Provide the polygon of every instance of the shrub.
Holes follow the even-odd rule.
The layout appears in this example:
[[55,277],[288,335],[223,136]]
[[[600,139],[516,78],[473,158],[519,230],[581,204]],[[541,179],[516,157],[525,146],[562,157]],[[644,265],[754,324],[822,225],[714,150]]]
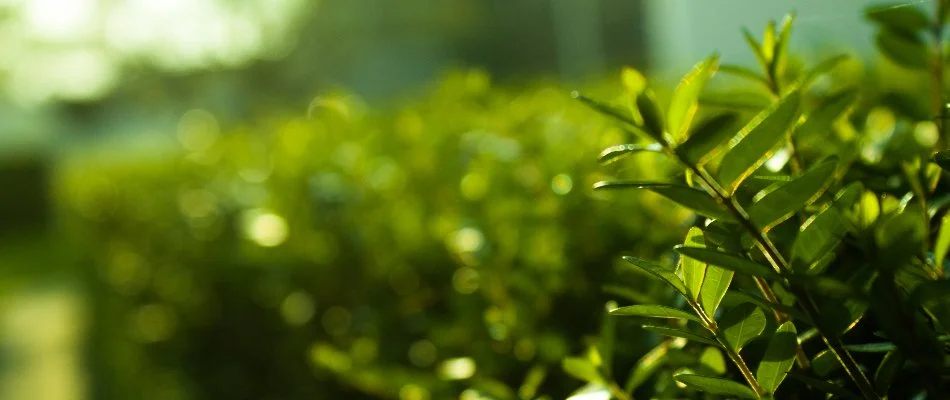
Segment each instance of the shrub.
[[[790,15],[781,25],[769,24],[761,41],[747,32],[745,36],[760,64],[761,71],[720,64],[719,56],[708,57],[687,74],[666,101],[658,101],[653,88],[634,70],[625,71],[630,110],[580,96],[580,100],[640,135],[641,141],[607,148],[600,160],[616,164],[629,155],[647,153],[673,160],[680,168],[665,180],[611,179],[593,185],[596,190],[635,189],[651,191],[696,212],[697,218],[670,261],[649,261],[649,257],[626,256],[628,273],[645,274],[668,286],[664,297],[609,309],[609,315],[632,317],[607,324],[607,328],[633,323],[665,338],[633,365],[625,382],[614,378],[611,354],[629,340],[608,332],[585,355],[564,360],[564,369],[588,384],[580,391],[608,393],[615,398],[682,398],[704,393],[732,398],[938,398],[948,390],[947,301],[950,297],[945,260],[950,244],[950,217],[945,214],[950,187],[944,178],[949,152],[941,152],[950,136],[946,130],[943,27],[950,3],[940,0],[932,17],[909,5],[868,8],[867,17],[881,27],[876,41],[886,60],[882,68],[886,82],[875,85],[872,78],[857,86],[829,84],[825,76],[846,59],[838,56],[803,68],[788,63],[788,41],[793,19]],[[768,105],[749,104],[748,98],[718,96],[701,90],[717,71],[734,75],[759,88]],[[930,82],[922,91],[906,82]]]

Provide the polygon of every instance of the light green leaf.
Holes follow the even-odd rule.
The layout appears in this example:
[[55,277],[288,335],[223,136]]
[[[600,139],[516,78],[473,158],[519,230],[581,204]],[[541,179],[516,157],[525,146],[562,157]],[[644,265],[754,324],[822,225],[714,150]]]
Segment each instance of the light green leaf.
[[637,108],[644,121],[643,128],[652,137],[660,143],[667,143],[665,136],[665,127],[664,118],[652,92],[648,90],[645,90],[636,96],[636,102]]
[[631,372],[627,380],[624,388],[626,392],[631,393],[648,380],[665,362],[665,357],[668,351],[667,343],[662,343],[655,347],[638,360],[635,367]]
[[775,43],[773,55],[770,65],[770,74],[775,77],[780,77],[784,72],[786,61],[788,45],[790,38],[791,30],[795,17],[795,13],[789,13],[783,20],[782,26]]
[[722,144],[736,134],[736,125],[739,119],[737,114],[733,112],[727,112],[707,119],[696,125],[690,132],[686,141],[676,148],[675,152],[689,164],[698,166],[703,164],[722,150]]
[[757,72],[745,67],[737,65],[721,65],[719,69],[720,72],[743,78],[762,85],[768,88],[769,85],[767,80]]
[[[700,261],[692,259],[688,257],[682,257],[681,263],[684,281],[689,292],[691,300],[697,300],[705,277],[706,269],[706,264]],[[684,246],[701,248],[705,247],[703,232],[700,228],[692,227],[687,234]]]
[[758,307],[751,303],[742,303],[725,312],[719,322],[719,326],[728,343],[733,351],[738,352],[747,344],[761,334],[765,328],[766,324],[766,317],[764,312]]
[[814,80],[828,72],[846,60],[850,59],[850,56],[843,54],[828,58],[819,63],[806,72],[801,79],[801,83],[800,87],[805,88],[815,81]]
[[792,262],[796,269],[804,269],[819,260],[834,249],[845,235],[847,231],[847,225],[846,221],[838,209],[830,205],[804,222],[792,247]]
[[747,259],[715,250],[707,249],[684,247],[680,245],[673,248],[682,255],[689,257],[730,270],[755,276],[774,278],[778,274],[770,268]]
[[715,347],[707,347],[701,354],[699,359],[700,365],[712,372],[719,375],[723,374],[727,371],[724,357],[720,349]]
[[940,226],[936,242],[934,248],[935,264],[938,269],[943,269],[944,263],[948,250],[950,250],[950,214],[945,214],[941,219]]
[[883,54],[890,60],[903,67],[913,69],[926,69],[930,62],[930,56],[929,51],[925,44],[918,38],[902,33],[887,29],[882,29],[876,36],[876,44]]
[[623,259],[629,263],[665,282],[672,287],[678,292],[684,296],[688,293],[681,279],[677,276],[673,270],[652,262],[629,256],[624,256]]
[[700,305],[707,315],[712,316],[714,315],[720,303],[727,292],[733,277],[734,272],[714,265],[707,265],[705,276],[700,292],[700,296],[699,301]]
[[763,47],[752,34],[751,32],[744,28],[742,31],[745,40],[750,48],[753,52],[763,71],[767,71],[769,63],[765,56],[763,52]]
[[669,130],[674,142],[680,142],[686,135],[698,107],[698,96],[708,80],[718,69],[719,61],[719,55],[713,55],[698,64],[679,82],[672,95],[667,120]]
[[741,302],[751,302],[766,310],[773,311],[777,311],[809,324],[813,324],[813,322],[803,314],[793,307],[784,304],[771,302],[764,299],[759,296],[747,293],[741,290],[735,290],[730,292],[725,296],[731,299],[728,299],[736,303]]
[[882,360],[877,369],[874,376],[875,391],[880,395],[885,397],[894,379],[903,367],[904,363],[903,357],[899,351],[895,350],[887,353]]
[[634,316],[673,319],[687,319],[702,323],[697,316],[678,309],[659,305],[635,305],[617,308],[609,311],[609,314],[613,316]]
[[876,343],[866,343],[849,345],[845,345],[844,348],[849,351],[861,353],[877,353],[888,352],[896,350],[896,345],[892,343],[888,342],[878,342]]
[[680,374],[674,376],[674,379],[695,390],[726,396],[732,396],[745,399],[756,399],[757,397],[754,391],[746,386],[731,380],[690,374]]
[[735,90],[711,93],[707,92],[701,95],[699,101],[702,106],[722,108],[737,111],[741,110],[758,112],[770,106],[772,101],[769,98],[758,91]]
[[665,336],[672,337],[677,337],[684,338],[688,340],[709,345],[718,346],[718,344],[713,338],[706,336],[702,336],[698,334],[681,329],[664,326],[645,325],[641,327],[645,330]]
[[568,374],[582,381],[592,383],[603,383],[604,381],[597,368],[590,360],[578,357],[567,357],[562,362],[562,369]]
[[918,8],[911,5],[898,4],[900,5],[879,5],[870,7],[865,10],[865,16],[872,21],[885,27],[907,33],[913,34],[928,29],[930,25],[929,18]]
[[653,143],[648,145],[626,144],[612,146],[606,149],[600,154],[599,161],[602,165],[607,165],[626,157],[637,153],[644,152],[663,153],[663,147],[657,143]]
[[640,119],[639,114],[635,114],[606,103],[583,95],[576,91],[572,93],[572,97],[580,101],[590,108],[602,114],[612,118],[619,122],[626,127],[639,134],[660,143],[665,143],[663,136],[655,136],[645,128],[643,123]]
[[734,144],[721,161],[718,173],[719,181],[733,194],[741,182],[766,161],[773,152],[775,147],[787,137],[787,133],[797,120],[800,97],[799,92],[793,92],[787,96],[775,106],[761,113],[742,129],[733,140]]
[[734,220],[731,214],[719,203],[704,191],[681,185],[662,183],[658,183],[635,181],[603,181],[595,183],[594,190],[624,189],[631,188],[649,190],[692,210],[699,214],[710,218],[730,221]]
[[749,208],[749,214],[753,223],[764,232],[768,231],[820,197],[831,183],[831,179],[836,169],[837,163],[835,159],[823,162],[806,172],[800,177],[777,188],[766,195]]
[[756,378],[763,389],[768,393],[774,393],[779,386],[794,363],[797,344],[796,330],[793,322],[785,322],[778,328],[770,341],[762,360],[759,365],[756,372]]
[[807,114],[806,118],[798,132],[805,132],[814,134],[818,138],[824,138],[834,122],[850,108],[856,100],[858,95],[858,91],[854,89],[846,89],[822,99],[818,105],[813,110]]

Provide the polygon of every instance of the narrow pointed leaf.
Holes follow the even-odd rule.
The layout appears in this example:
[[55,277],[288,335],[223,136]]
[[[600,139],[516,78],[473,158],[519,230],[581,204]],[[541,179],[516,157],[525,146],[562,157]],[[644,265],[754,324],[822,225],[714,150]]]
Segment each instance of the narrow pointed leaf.
[[950,247],[950,214],[945,214],[941,219],[940,227],[934,249],[935,264],[938,269],[943,269],[945,258]]
[[599,161],[603,166],[620,160],[628,156],[638,153],[644,152],[663,153],[663,147],[657,143],[653,143],[648,145],[626,144],[618,145],[607,148],[600,154]]
[[722,144],[736,134],[736,126],[739,119],[738,114],[730,111],[704,120],[691,129],[686,141],[674,149],[678,155],[691,165],[701,165],[719,153],[723,148]]
[[733,255],[710,249],[691,248],[681,246],[677,246],[673,248],[680,254],[733,271],[755,276],[773,278],[778,274],[770,268],[750,260]]
[[[681,260],[681,265],[685,284],[692,300],[697,300],[705,277],[706,267],[706,263],[684,256]],[[703,232],[700,228],[694,227],[688,231],[684,245],[688,247],[705,248]]]
[[756,372],[756,377],[763,390],[771,394],[777,389],[794,363],[797,344],[796,330],[794,325],[790,322],[785,322],[778,328],[770,341],[762,360],[759,365]]
[[663,326],[644,325],[642,328],[648,331],[665,336],[684,338],[691,341],[715,346],[719,345],[713,338],[699,335],[695,333],[680,329]]
[[762,45],[757,41],[750,31],[743,29],[742,33],[748,45],[753,52],[761,67],[763,71],[766,71],[768,67],[768,60],[766,59],[762,49]]
[[668,351],[667,343],[661,343],[659,346],[655,347],[637,361],[636,365],[629,376],[624,387],[625,392],[631,393],[644,383],[665,363],[665,357]]
[[891,351],[896,350],[896,345],[892,343],[888,342],[879,342],[877,343],[867,343],[848,345],[843,346],[845,349],[853,352],[864,353],[882,353]]
[[895,350],[887,353],[882,360],[875,373],[874,380],[875,389],[880,396],[885,396],[894,380],[894,379],[903,367],[904,363],[903,357],[899,351]]
[[696,315],[674,308],[658,305],[634,305],[616,308],[608,313],[613,316],[632,316],[647,317],[669,319],[685,319],[702,322]]
[[847,223],[844,217],[837,208],[830,206],[807,219],[800,229],[799,234],[796,238],[792,248],[792,261],[797,269],[804,269],[816,262],[829,253],[838,245],[847,232]]
[[753,223],[763,231],[767,231],[788,218],[796,212],[815,201],[821,196],[831,183],[831,179],[835,172],[837,164],[836,160],[832,160],[821,163],[805,173],[800,177],[777,188],[752,205],[749,209],[749,214]]
[[562,369],[568,374],[582,381],[587,382],[601,383],[603,380],[596,366],[590,361],[586,359],[577,357],[567,357],[562,362]]
[[619,108],[583,95],[577,92],[573,92],[572,96],[592,109],[623,123],[635,126],[639,125],[628,113]]
[[680,374],[674,376],[674,379],[692,389],[713,394],[735,397],[745,399],[756,399],[757,397],[754,391],[746,386],[731,380],[690,374]]
[[813,67],[805,73],[801,80],[801,87],[808,87],[814,80],[830,71],[840,64],[850,59],[850,56],[843,54],[837,55],[824,60]]
[[650,91],[646,90],[636,95],[636,105],[643,120],[643,129],[653,138],[660,143],[667,143],[664,135],[665,131],[665,126],[664,119],[656,100]]
[[724,313],[719,323],[720,329],[733,351],[737,352],[741,350],[744,346],[757,337],[764,331],[766,324],[766,315],[760,308],[751,303],[742,303]]
[[718,173],[719,181],[733,194],[743,180],[750,175],[770,157],[776,146],[786,138],[789,130],[797,120],[800,95],[795,92],[785,97],[778,105],[761,113],[742,129],[734,140],[735,143],[722,159]]
[[929,64],[929,55],[927,46],[918,38],[888,29],[882,29],[876,36],[876,45],[886,57],[897,64],[906,68],[915,69],[925,69]]
[[624,256],[623,259],[629,263],[650,274],[665,282],[676,290],[676,291],[685,296],[687,295],[687,291],[681,279],[676,275],[674,271],[659,264],[637,258],[636,257]]
[[729,221],[734,220],[732,216],[724,207],[711,197],[704,191],[681,185],[662,183],[657,183],[634,181],[603,181],[594,184],[594,190],[620,189],[631,188],[649,190],[692,210],[701,215],[711,218]]
[[698,108],[699,95],[708,80],[718,69],[719,61],[719,55],[713,55],[698,64],[679,82],[672,95],[669,111],[667,115],[667,124],[674,141],[679,142],[685,137],[694,116]]
[[714,315],[720,304],[728,290],[733,277],[734,272],[714,265],[707,265],[705,276],[700,292],[699,303],[703,310],[710,316]]
[[718,71],[743,78],[748,80],[768,87],[768,83],[766,79],[758,73],[748,68],[737,65],[721,65]]
[[784,72],[786,61],[788,45],[790,39],[791,29],[795,19],[795,14],[790,12],[783,20],[782,25],[775,43],[773,57],[771,61],[770,68],[771,75],[778,77]]
[[854,89],[847,89],[823,99],[807,116],[807,118],[799,129],[799,132],[811,133],[819,139],[824,137],[831,128],[833,123],[851,107],[857,99],[858,91]]

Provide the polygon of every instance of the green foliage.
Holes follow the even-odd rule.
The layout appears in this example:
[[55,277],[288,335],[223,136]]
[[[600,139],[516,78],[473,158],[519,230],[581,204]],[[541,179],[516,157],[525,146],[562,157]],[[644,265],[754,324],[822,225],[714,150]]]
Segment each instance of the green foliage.
[[[681,244],[673,247],[679,257],[655,263],[627,255],[623,258],[663,281],[676,292],[669,306],[642,304],[620,307],[609,314],[668,319],[669,326],[645,325],[643,329],[677,339],[684,352],[651,352],[654,391],[644,390],[644,368],[635,369],[637,386],[627,387],[627,395],[690,397],[699,392],[738,398],[817,398],[827,393],[841,398],[938,397],[950,387],[946,373],[950,360],[945,344],[950,313],[950,286],[945,276],[945,261],[950,243],[947,210],[950,186],[941,180],[950,163],[944,117],[943,65],[932,69],[934,59],[942,61],[943,20],[935,21],[912,4],[869,7],[865,16],[880,27],[877,44],[886,58],[931,80],[935,93],[870,85],[810,87],[822,75],[835,82],[835,70],[850,60],[843,56],[831,57],[810,68],[788,64],[788,46],[793,16],[786,18],[780,28],[769,22],[761,41],[748,31],[743,32],[761,70],[726,64],[718,68],[720,60],[715,54],[689,71],[673,92],[662,124],[633,119],[634,125],[651,133],[654,142],[637,144],[672,159],[680,168],[658,182],[636,178],[610,179],[596,184],[594,188],[649,189],[695,212],[697,219]],[[703,91],[702,85],[717,78],[716,69],[768,92],[771,104],[738,104]],[[904,102],[916,94],[933,103],[933,119],[923,119]],[[640,114],[663,116],[661,104],[637,101]],[[674,396],[661,385],[672,377],[683,390]],[[946,16],[949,3],[940,1],[937,15]],[[718,361],[730,360],[728,368],[719,367]],[[696,114],[704,117],[693,126]]]

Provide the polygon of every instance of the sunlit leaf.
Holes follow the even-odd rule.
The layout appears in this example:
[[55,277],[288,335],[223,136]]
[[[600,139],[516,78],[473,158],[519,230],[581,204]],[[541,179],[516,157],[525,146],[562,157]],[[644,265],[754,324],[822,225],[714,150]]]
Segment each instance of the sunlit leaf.
[[613,316],[634,316],[673,319],[688,319],[698,322],[702,322],[698,317],[690,313],[681,310],[659,305],[635,305],[631,306],[626,306],[610,310],[609,314]]
[[665,343],[656,346],[639,359],[629,376],[624,387],[625,391],[629,393],[634,391],[644,383],[664,364],[668,349],[667,345]]
[[667,123],[669,131],[675,142],[682,141],[691,125],[694,116],[698,108],[699,95],[708,80],[718,69],[719,61],[719,55],[713,55],[696,65],[679,83],[673,92],[667,117]]
[[770,65],[770,74],[775,77],[780,77],[784,71],[788,49],[789,40],[790,40],[791,29],[795,19],[795,13],[790,13],[784,18],[774,46],[773,56]]
[[820,259],[834,249],[845,235],[847,231],[846,221],[841,213],[837,208],[828,206],[805,221],[800,228],[800,232],[795,241],[792,248],[792,261],[796,269],[806,268]]
[[677,276],[673,270],[652,262],[629,256],[624,256],[623,259],[629,263],[665,282],[672,287],[678,292],[686,296],[688,293],[681,279]]
[[[706,264],[700,261],[692,259],[688,257],[682,257],[681,264],[684,281],[689,292],[692,300],[697,300],[705,277],[706,269]],[[703,231],[699,228],[693,227],[688,232],[683,246],[701,248],[705,247]]]
[[757,397],[754,391],[746,386],[731,380],[690,374],[680,374],[674,376],[674,379],[693,389],[700,391],[719,395],[736,397],[746,399],[756,399]]
[[641,72],[631,67],[623,67],[621,74],[621,80],[624,86],[629,93],[636,94],[641,92],[647,87],[647,80]]
[[917,38],[888,29],[882,29],[876,36],[876,44],[885,56],[892,61],[904,67],[914,69],[924,69],[928,67],[930,60],[929,50],[925,44]]
[[700,365],[712,372],[720,375],[726,373],[726,362],[721,350],[714,347],[707,347],[701,354],[699,359]]
[[700,292],[699,303],[702,309],[710,316],[714,315],[722,300],[728,290],[733,277],[734,272],[714,265],[707,265],[705,276]]
[[664,118],[659,106],[654,96],[648,89],[636,95],[636,105],[644,121],[643,128],[652,137],[660,143],[666,143],[665,134],[665,127]]
[[771,339],[762,360],[759,365],[756,372],[756,378],[764,391],[768,393],[774,393],[779,386],[794,363],[797,344],[796,330],[794,325],[790,322],[786,322],[780,325]]
[[585,382],[598,383],[603,383],[603,378],[595,365],[589,360],[577,357],[567,357],[562,362],[562,369],[568,374],[576,378]]
[[701,165],[719,153],[723,148],[722,144],[736,134],[736,126],[739,119],[737,114],[733,112],[726,112],[704,120],[692,128],[686,141],[678,146],[675,150],[678,155],[691,165]]
[[610,164],[631,155],[642,152],[663,153],[663,147],[657,143],[653,143],[648,145],[626,144],[618,145],[610,147],[601,152],[599,159],[600,163],[604,165]]
[[764,312],[760,308],[753,304],[749,303],[742,303],[726,311],[721,318],[719,322],[719,327],[733,351],[737,352],[742,349],[745,345],[760,335],[766,327],[766,317]]
[[759,64],[763,71],[767,71],[769,63],[765,56],[763,52],[763,47],[748,29],[743,29],[742,31],[744,39],[745,39],[749,47],[753,52]]
[[604,181],[595,183],[594,190],[624,189],[631,188],[649,190],[677,203],[699,214],[710,218],[726,220],[733,220],[732,215],[719,203],[704,191],[681,185],[662,183],[658,183],[635,181]]
[[770,268],[750,260],[733,255],[710,249],[694,248],[679,246],[673,248],[680,254],[714,265],[733,271],[755,276],[764,277],[774,277],[778,274]]
[[899,351],[895,350],[887,353],[882,360],[877,369],[874,376],[874,381],[875,389],[879,395],[885,396],[894,380],[894,379],[903,367],[904,363],[903,357]]
[[730,292],[725,296],[730,298],[730,301],[737,302],[748,302],[753,303],[764,309],[771,311],[777,311],[807,323],[812,324],[813,322],[798,310],[788,305],[768,301],[758,296],[747,293],[741,290],[735,290]]
[[774,107],[762,112],[743,128],[733,140],[734,144],[723,158],[720,164],[718,175],[721,184],[733,194],[743,180],[750,175],[770,157],[775,147],[785,139],[789,130],[797,119],[800,97],[799,93],[795,92],[785,97],[779,104]]
[[854,89],[846,89],[822,99],[816,107],[806,115],[806,119],[798,130],[802,132],[814,133],[818,138],[824,138],[827,133],[831,129],[834,122],[840,117],[853,105],[856,100],[858,95],[858,91]]
[[749,209],[750,218],[755,225],[764,231],[768,231],[777,224],[785,220],[799,210],[810,204],[819,198],[829,186],[837,165],[837,160],[833,159],[819,164],[803,174],[802,176],[775,189],[753,204]]
[[721,108],[732,111],[751,111],[758,112],[770,106],[771,102],[767,96],[757,92],[750,91],[730,90],[732,91],[714,92],[706,92],[701,95],[699,101],[702,106]]
[[709,345],[718,346],[718,343],[713,338],[706,336],[702,336],[698,334],[681,329],[664,326],[645,325],[641,327],[645,330],[665,336],[672,337],[678,337],[699,343],[703,343]]

